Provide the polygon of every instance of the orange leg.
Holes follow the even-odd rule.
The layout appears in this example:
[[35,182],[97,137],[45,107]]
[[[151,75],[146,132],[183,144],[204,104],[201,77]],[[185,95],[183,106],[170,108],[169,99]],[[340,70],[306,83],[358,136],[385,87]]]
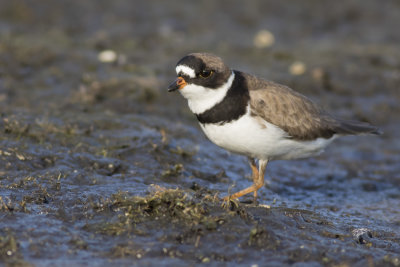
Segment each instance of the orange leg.
[[[249,162],[252,172],[253,185],[254,184],[256,184],[259,178],[259,172],[254,158],[249,158]],[[257,190],[255,190],[254,193],[254,197],[256,200],[257,196]]]
[[253,185],[240,191],[233,194],[224,198],[224,202],[231,199],[235,199],[252,192],[254,192],[254,198],[256,199],[257,195],[257,191],[264,185],[264,179],[265,171],[268,161],[269,160],[260,160],[259,164],[259,168],[258,171],[254,160],[255,159],[250,159],[250,165],[252,169],[253,173]]

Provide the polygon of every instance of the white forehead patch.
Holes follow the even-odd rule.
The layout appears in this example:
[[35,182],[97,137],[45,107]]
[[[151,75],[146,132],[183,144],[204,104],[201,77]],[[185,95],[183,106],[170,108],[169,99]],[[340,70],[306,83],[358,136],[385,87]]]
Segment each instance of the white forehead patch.
[[178,65],[176,68],[176,73],[179,74],[181,72],[186,75],[190,77],[190,78],[194,78],[196,77],[195,72],[195,70],[185,65]]

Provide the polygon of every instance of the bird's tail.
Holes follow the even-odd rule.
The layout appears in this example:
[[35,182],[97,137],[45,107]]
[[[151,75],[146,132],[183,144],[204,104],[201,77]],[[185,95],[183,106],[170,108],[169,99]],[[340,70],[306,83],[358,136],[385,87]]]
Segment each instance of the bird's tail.
[[339,134],[349,135],[368,134],[372,134],[379,135],[383,133],[378,127],[363,122],[353,121],[338,119],[337,121],[338,123],[336,127],[335,126],[335,131]]

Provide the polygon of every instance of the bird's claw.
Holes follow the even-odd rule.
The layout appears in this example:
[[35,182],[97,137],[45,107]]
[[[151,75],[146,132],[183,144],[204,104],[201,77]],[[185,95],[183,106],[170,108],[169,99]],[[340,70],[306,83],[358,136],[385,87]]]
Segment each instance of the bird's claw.
[[239,206],[239,202],[237,198],[231,198],[230,194],[229,196],[224,197],[221,206],[226,209],[231,209],[238,208]]

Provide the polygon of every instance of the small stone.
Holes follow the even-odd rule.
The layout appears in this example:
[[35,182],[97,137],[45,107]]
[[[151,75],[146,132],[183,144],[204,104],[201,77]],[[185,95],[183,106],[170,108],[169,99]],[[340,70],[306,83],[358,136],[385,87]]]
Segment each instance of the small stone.
[[366,244],[371,243],[370,240],[371,237],[372,239],[372,234],[370,230],[367,228],[357,228],[353,230],[352,231],[352,235],[355,241],[360,244]]
[[321,82],[323,80],[325,73],[323,69],[321,68],[314,68],[311,73],[314,80]]
[[98,54],[98,57],[99,61],[106,63],[111,63],[116,61],[117,59],[117,53],[115,51],[111,50],[104,50]]
[[210,258],[206,257],[202,259],[202,263],[209,263],[210,262]]
[[16,156],[19,160],[24,161],[26,158],[21,154],[16,154]]
[[264,48],[269,47],[273,45],[275,41],[275,37],[274,36],[270,31],[266,30],[260,30],[255,36],[253,40],[254,46],[258,48]]
[[290,65],[289,70],[290,74],[298,76],[304,74],[306,70],[306,66],[303,62],[297,61],[295,61]]
[[7,95],[5,94],[0,94],[0,102],[3,102],[7,100]]

